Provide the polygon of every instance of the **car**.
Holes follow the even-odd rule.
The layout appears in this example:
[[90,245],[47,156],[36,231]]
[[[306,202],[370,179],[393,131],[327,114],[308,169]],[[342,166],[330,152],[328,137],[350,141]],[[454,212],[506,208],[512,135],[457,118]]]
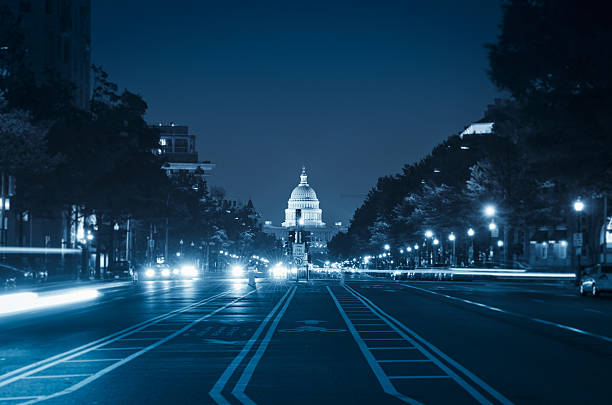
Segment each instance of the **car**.
[[24,270],[5,264],[0,264],[0,290],[3,290],[15,288],[21,285],[27,285],[45,281],[47,277],[47,271],[40,271]]
[[133,273],[133,269],[129,261],[122,260],[111,263],[105,272],[105,278],[110,279],[115,279],[128,278],[132,277]]
[[133,281],[137,282],[141,280],[145,281],[148,280],[169,280],[173,278],[173,274],[170,268],[167,264],[161,264],[147,265],[143,266],[137,271],[133,271]]
[[579,294],[582,296],[589,294],[596,296],[601,292],[612,292],[612,265],[604,265],[598,264],[598,265],[585,269],[585,275],[581,278],[579,286]]

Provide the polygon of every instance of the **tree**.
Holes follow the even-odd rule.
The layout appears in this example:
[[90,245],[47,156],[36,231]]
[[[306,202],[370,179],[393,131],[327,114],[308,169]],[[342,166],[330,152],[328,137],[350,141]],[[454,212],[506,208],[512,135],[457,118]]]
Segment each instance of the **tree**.
[[571,187],[576,194],[609,192],[612,187],[612,119],[609,112],[612,108],[612,81],[609,74],[612,63],[612,49],[608,46],[612,40],[612,27],[605,2],[573,0],[508,0],[503,3],[502,29],[496,43],[488,45],[490,65],[489,75],[498,88],[509,92],[519,108],[522,122],[521,136],[530,153],[529,158],[540,178],[551,179]]

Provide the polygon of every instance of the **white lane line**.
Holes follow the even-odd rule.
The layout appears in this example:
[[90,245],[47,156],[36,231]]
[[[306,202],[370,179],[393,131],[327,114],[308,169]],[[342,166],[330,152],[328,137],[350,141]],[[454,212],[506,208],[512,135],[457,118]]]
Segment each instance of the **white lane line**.
[[261,341],[255,353],[251,358],[233,389],[232,393],[238,400],[244,404],[255,405],[255,402],[248,397],[245,392],[247,386],[258,364],[266,350],[277,327],[280,321],[287,309],[297,289],[295,286],[293,290],[279,311],[274,320],[268,329],[264,337]]
[[52,394],[40,397],[36,399],[23,403],[23,405],[27,405],[62,396],[73,392],[85,386],[126,363],[167,342],[196,325],[202,320],[210,317],[232,305],[234,303],[257,291],[257,289],[255,289],[239,297],[219,308],[190,323],[176,332],[134,353],[120,361],[113,364],[91,375],[78,383],[59,392]]
[[415,347],[410,346],[404,347],[372,347],[368,346],[368,349],[371,350],[414,350],[417,348]]
[[[144,348],[146,346],[140,346],[138,347],[126,347],[106,348],[101,348],[95,349],[92,351],[108,351],[127,350],[139,350]],[[85,354],[83,353],[82,353],[78,355]]]
[[422,405],[420,402],[405,395],[397,391],[382,368],[373,355],[366,344],[361,337],[344,311],[340,303],[335,296],[329,286],[326,286],[327,289],[346,324],[354,339],[380,384],[384,392],[389,395],[393,396],[405,402],[415,405]]
[[427,359],[414,359],[394,360],[389,359],[385,360],[378,360],[379,363],[416,363],[427,362],[431,362],[431,360]]
[[19,396],[15,397],[0,397],[0,401],[13,401],[28,400],[32,399],[39,398],[39,396]]
[[446,375],[431,375],[427,376],[391,376],[388,378],[393,379],[440,379],[451,378],[450,376]]
[[550,321],[506,310],[481,303],[444,294],[443,294],[426,289],[406,284],[400,284],[403,286],[436,295],[444,297],[448,299],[457,301],[480,307],[486,309],[529,320],[550,326],[552,326],[579,334],[610,342],[612,342],[612,337],[605,336],[563,324]]
[[222,395],[222,391],[230,378],[256,342],[266,326],[286,298],[297,287],[291,287],[284,295],[273,308],[258,327],[249,340],[244,346],[240,352],[232,361],[224,371],[215,384],[209,393],[209,394],[216,403],[226,405],[231,403]]
[[92,359],[72,360],[68,360],[64,362],[66,363],[79,363],[98,362],[106,362],[119,361],[123,359],[124,358],[106,358],[102,359]]
[[183,310],[185,310],[204,302],[210,299],[214,299],[223,295],[229,294],[230,290],[225,292],[219,293],[209,298],[200,301],[183,308],[180,308],[139,323],[94,341],[51,357],[25,366],[15,370],[6,373],[0,376],[0,387],[6,385],[5,380],[31,369],[36,368],[47,363],[52,362],[88,348],[100,344],[100,343],[118,336],[126,334],[145,325],[152,324],[159,324],[154,321],[165,319]]
[[417,340],[466,376],[481,388],[503,404],[508,405],[514,404],[512,402],[481,379],[454,360],[409,328],[395,318],[385,312],[369,299],[345,284],[344,288],[351,292],[365,304],[370,306],[378,312],[392,328],[398,327],[412,336],[414,340],[397,328],[398,333],[404,337],[420,350],[423,354],[435,364],[449,375],[461,386],[472,395],[475,399],[484,404],[490,404],[491,402],[485,398],[462,378],[444,364],[421,346],[415,340]]
[[24,379],[48,379],[65,378],[86,377],[92,375],[90,374],[65,374],[61,375],[48,375],[32,376],[24,377]]

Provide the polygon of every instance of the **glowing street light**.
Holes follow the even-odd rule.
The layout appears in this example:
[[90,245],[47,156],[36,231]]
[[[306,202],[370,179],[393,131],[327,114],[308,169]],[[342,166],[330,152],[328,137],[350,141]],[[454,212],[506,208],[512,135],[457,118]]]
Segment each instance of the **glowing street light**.
[[427,230],[425,233],[425,235],[428,239],[429,238],[433,237],[433,232],[431,230]]
[[449,240],[453,242],[454,242],[456,238],[454,234],[455,233],[451,233],[448,237]]
[[497,242],[497,246],[499,247],[503,247],[504,243],[502,240],[498,240]]
[[574,202],[573,207],[576,212],[581,212],[584,210],[585,206],[583,202],[579,199]]
[[493,230],[497,229],[497,225],[493,222],[491,222],[488,227],[490,229],[488,230],[495,231]]
[[433,242],[434,245],[438,245],[439,244],[439,240],[438,239],[434,239]]
[[412,248],[411,247],[407,247],[406,249],[408,253],[409,251],[409,254],[412,250]]
[[402,249],[400,249],[400,254],[403,254],[404,252],[404,250]]
[[473,237],[475,234],[475,232],[473,228],[469,228],[467,232],[468,236]]
[[419,245],[417,244],[415,244],[414,247],[415,250],[418,250],[419,249]]
[[452,231],[448,238],[452,243],[452,250],[451,265],[454,265],[455,259],[455,242],[456,238],[453,232],[452,234]]
[[384,247],[385,250],[388,251],[390,250],[390,246],[389,244],[385,244]]
[[485,205],[484,212],[485,216],[490,217],[492,217],[496,215],[496,210],[495,206],[491,205],[487,205],[486,207]]

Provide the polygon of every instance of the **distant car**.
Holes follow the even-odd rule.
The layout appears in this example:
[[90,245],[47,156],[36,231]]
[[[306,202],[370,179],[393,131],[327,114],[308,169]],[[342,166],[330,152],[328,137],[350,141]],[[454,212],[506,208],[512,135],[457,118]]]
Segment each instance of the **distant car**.
[[133,271],[133,282],[152,280],[169,280],[174,278],[173,272],[167,264],[156,264],[152,265],[147,265],[143,266],[137,271]]
[[581,296],[585,296],[589,294],[596,296],[601,292],[612,292],[612,265],[597,265],[586,269],[585,274],[580,281],[579,292]]
[[5,264],[0,264],[0,290],[4,290],[14,288],[21,285],[26,285],[35,283],[45,281],[47,277],[47,271],[36,271],[24,270]]
[[133,269],[129,261],[122,260],[124,261],[118,261],[111,263],[105,272],[105,278],[110,279],[116,279],[129,278],[133,276]]

